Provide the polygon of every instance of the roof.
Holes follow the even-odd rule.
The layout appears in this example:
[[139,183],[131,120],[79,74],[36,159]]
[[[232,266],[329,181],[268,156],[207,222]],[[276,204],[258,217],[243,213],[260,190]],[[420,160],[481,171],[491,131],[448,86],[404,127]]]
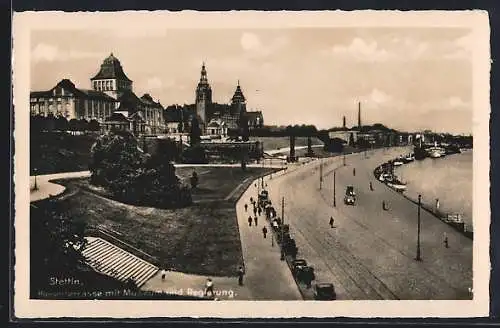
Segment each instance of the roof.
[[106,123],[113,122],[126,123],[130,122],[128,121],[130,120],[121,113],[119,113],[115,112],[110,115],[112,116],[107,117],[105,120]]
[[99,71],[91,80],[104,79],[117,79],[132,82],[126,75],[124,72],[120,62],[117,58],[113,56],[112,52],[109,57],[104,60]]
[[90,98],[98,98],[105,99],[111,101],[116,102],[116,100],[105,93],[100,91],[84,89],[78,89],[85,94]]
[[164,109],[163,108],[163,106],[159,103],[161,102],[155,102],[151,96],[149,95],[151,94],[145,93],[140,99],[143,103],[151,107],[160,108]]
[[31,90],[30,95],[31,98],[36,97],[42,97],[49,96],[52,94],[48,91],[32,91]]
[[248,119],[256,119],[257,117],[262,118],[262,112],[260,111],[250,111],[246,113]]
[[77,97],[81,97],[93,99],[99,99],[116,102],[116,100],[103,92],[94,90],[78,89],[73,82],[68,79],[64,79],[59,82],[54,87],[47,91],[34,91],[30,92],[30,97],[49,97],[53,96],[53,90],[57,88],[63,88],[71,92]]
[[234,94],[232,98],[232,102],[245,102],[245,98],[242,91],[238,80],[238,84]]

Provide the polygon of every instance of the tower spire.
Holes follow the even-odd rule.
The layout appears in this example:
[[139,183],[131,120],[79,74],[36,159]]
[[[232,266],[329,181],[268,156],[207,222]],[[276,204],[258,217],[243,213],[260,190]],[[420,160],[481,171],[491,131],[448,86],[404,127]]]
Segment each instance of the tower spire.
[[202,64],[201,74],[200,81],[204,82],[208,82],[207,79],[207,74],[205,65],[205,61],[203,61]]

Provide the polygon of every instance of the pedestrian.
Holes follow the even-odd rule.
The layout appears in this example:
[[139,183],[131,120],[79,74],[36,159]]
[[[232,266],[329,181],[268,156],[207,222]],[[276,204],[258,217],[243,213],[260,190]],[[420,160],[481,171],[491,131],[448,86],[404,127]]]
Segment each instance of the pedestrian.
[[239,266],[238,273],[238,283],[241,287],[243,284],[243,277],[245,273],[243,267],[241,266]]
[[258,215],[260,216],[262,214],[262,210],[260,206],[258,209]]
[[253,201],[253,197],[250,197],[250,203],[253,204],[254,200]]
[[162,269],[161,272],[161,277],[162,281],[164,281],[166,276],[166,272],[165,269]]
[[259,225],[258,224],[258,217],[256,216],[255,215],[254,220],[255,226]]
[[334,221],[333,217],[331,217],[329,223],[331,227],[332,229],[333,227]]
[[387,210],[386,202],[383,200],[382,203],[383,210]]
[[264,239],[266,239],[267,232],[268,232],[266,227],[264,226],[262,230]]
[[437,213],[439,212],[440,204],[439,200],[440,199],[436,198],[436,206],[435,204],[436,213]]
[[353,168],[353,176],[357,175],[356,174],[356,170],[357,169]]
[[446,231],[443,235],[443,240],[445,248],[449,248],[448,235],[447,237]]
[[250,216],[249,215],[248,220],[249,226],[252,226],[252,217]]
[[257,206],[254,206],[253,211],[255,217],[257,214]]
[[248,205],[246,203],[244,204],[245,212],[247,212]]
[[208,296],[209,292],[211,297],[215,296],[214,295],[213,284],[213,282],[211,278],[208,278],[205,285],[205,296]]
[[371,181],[369,182],[370,190],[373,191],[374,190],[373,187],[373,185]]

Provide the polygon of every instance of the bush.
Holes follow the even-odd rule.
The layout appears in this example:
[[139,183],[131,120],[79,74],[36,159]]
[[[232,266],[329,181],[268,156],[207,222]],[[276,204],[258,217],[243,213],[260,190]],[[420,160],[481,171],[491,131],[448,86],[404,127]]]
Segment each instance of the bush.
[[183,163],[192,164],[207,164],[208,162],[207,156],[205,151],[202,146],[198,144],[199,145],[193,145],[190,147],[184,150],[181,156],[182,157],[182,161]]
[[175,173],[175,168],[164,152],[160,151],[151,156],[143,152],[139,147],[137,139],[128,131],[115,131],[101,136],[92,147],[91,154],[91,162],[89,166],[92,184],[102,186],[111,191],[116,198],[122,202],[141,205],[146,205],[167,208],[190,205],[192,199],[189,189],[181,184]]

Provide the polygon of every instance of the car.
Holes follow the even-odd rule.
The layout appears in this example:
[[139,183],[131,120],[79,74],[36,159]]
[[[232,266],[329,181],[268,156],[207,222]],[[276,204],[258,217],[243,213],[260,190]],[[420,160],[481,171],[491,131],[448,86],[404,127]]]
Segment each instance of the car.
[[302,268],[307,266],[307,261],[304,259],[295,259],[297,260],[293,260],[292,265],[292,271],[295,276]]
[[355,205],[356,201],[356,195],[353,186],[347,186],[345,195],[344,199],[344,203],[347,205]]
[[336,292],[333,284],[331,283],[317,283],[314,287],[314,299],[317,300],[336,300]]

